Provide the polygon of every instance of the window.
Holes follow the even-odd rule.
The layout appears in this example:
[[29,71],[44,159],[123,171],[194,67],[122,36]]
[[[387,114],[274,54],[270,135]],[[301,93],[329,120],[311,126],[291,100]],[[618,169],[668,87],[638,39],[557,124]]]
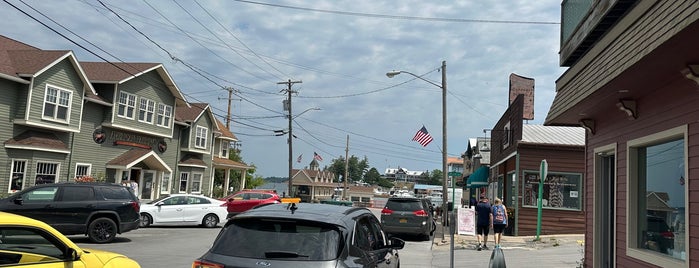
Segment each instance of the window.
[[54,201],[56,195],[58,191],[58,187],[54,186],[48,187],[43,187],[32,190],[22,194],[22,198],[23,202],[30,202],[28,203],[37,202],[45,202]]
[[117,113],[118,116],[121,117],[132,119],[134,118],[135,107],[136,103],[136,96],[132,94],[121,92],[119,96],[119,100]]
[[166,172],[162,174],[162,177],[160,191],[162,194],[166,194],[170,193],[170,186],[171,174]]
[[172,106],[167,105],[163,104],[158,104],[158,112],[156,122],[157,126],[168,127],[170,126],[170,122],[172,115]]
[[55,120],[65,122],[69,121],[70,106],[72,93],[71,91],[47,85],[45,97],[44,101],[43,114],[43,118],[46,119]]
[[206,148],[207,140],[207,135],[208,129],[204,127],[198,126],[196,128],[196,134],[195,147],[197,148],[201,148],[205,149]]
[[143,98],[140,99],[139,112],[138,119],[140,122],[153,123],[154,112],[155,108],[155,102],[151,100]]
[[26,173],[26,168],[27,160],[12,160],[12,167],[11,180],[9,184],[9,192],[14,192],[19,191],[23,189]]
[[203,174],[199,173],[193,173],[192,175],[192,179],[191,192],[194,193],[200,193],[201,191],[201,183]]
[[59,260],[66,261],[65,266],[73,266],[72,262],[68,262],[68,257],[64,254],[66,246],[60,242],[51,234],[43,230],[34,227],[12,226],[1,226],[0,231],[2,233],[3,247],[3,264],[8,264],[14,267],[22,258],[21,265],[36,266],[53,265]]
[[[569,209],[580,210],[582,203],[581,198],[582,188],[582,174],[578,173],[565,173],[549,172],[544,182],[542,196],[542,208],[563,209]],[[540,180],[538,171],[524,171],[524,187],[523,206],[531,206],[536,207],[537,203]]]
[[[686,142],[686,125],[628,142],[628,219],[629,255],[659,266],[685,266],[686,256],[688,251],[685,247],[688,239],[686,224],[687,191],[686,176],[687,147]],[[668,258],[653,257],[645,253],[650,251],[662,254]]]
[[228,158],[228,154],[230,146],[230,142],[226,141],[221,141],[221,157],[226,158]]
[[180,177],[179,192],[182,193],[186,193],[187,189],[187,188],[189,173],[182,172],[181,174],[180,172]]
[[91,164],[89,164],[77,163],[75,172],[76,176],[74,177],[79,178],[81,178],[86,176],[90,176],[91,172]]
[[55,183],[57,178],[59,164],[55,163],[39,162],[37,163],[35,184]]
[[62,193],[60,201],[66,202],[87,201],[94,200],[95,198],[94,187],[79,187],[67,186],[62,188]]
[[502,147],[503,149],[509,147],[511,139],[512,139],[510,124],[510,122],[508,122],[503,128],[503,133],[502,138],[503,136],[502,143]]

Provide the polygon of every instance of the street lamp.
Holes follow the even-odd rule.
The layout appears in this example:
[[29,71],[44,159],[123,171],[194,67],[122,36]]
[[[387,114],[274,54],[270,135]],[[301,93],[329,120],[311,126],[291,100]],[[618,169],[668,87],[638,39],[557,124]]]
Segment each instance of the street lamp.
[[[442,194],[443,200],[442,209],[448,216],[447,182],[447,123],[446,100],[447,85],[446,80],[446,61],[442,61],[441,69],[442,75],[442,80],[440,85],[424,78],[420,76],[407,71],[393,71],[386,73],[387,77],[391,78],[399,74],[404,73],[411,75],[417,78],[429,83],[442,89],[442,154],[443,188]],[[447,221],[445,216],[442,221],[443,223],[443,229]],[[452,239],[453,242],[453,236]]]

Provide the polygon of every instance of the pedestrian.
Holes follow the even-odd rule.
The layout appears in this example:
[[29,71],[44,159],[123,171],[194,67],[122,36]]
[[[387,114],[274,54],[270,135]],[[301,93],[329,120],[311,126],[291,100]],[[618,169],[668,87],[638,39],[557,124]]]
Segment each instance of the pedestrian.
[[139,198],[140,198],[139,194],[139,190],[138,183],[136,181],[129,179],[129,186],[132,190],[138,199]]
[[500,248],[500,244],[503,231],[508,226],[507,217],[508,219],[507,211],[505,206],[499,198],[495,198],[494,203],[492,209],[492,221],[494,233],[495,243],[495,248]]
[[477,250],[480,251],[484,249],[488,250],[487,242],[489,234],[490,227],[492,224],[492,215],[491,206],[488,199],[485,195],[482,195],[478,204],[477,204],[475,209],[477,220],[476,230],[478,243]]

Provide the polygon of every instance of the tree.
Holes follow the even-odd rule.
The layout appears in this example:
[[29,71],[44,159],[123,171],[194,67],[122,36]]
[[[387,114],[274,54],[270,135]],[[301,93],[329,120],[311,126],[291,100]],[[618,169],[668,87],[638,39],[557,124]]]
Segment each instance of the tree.
[[[362,180],[369,167],[369,163],[367,158],[365,155],[364,159],[360,160],[354,155],[350,157],[348,163],[348,176],[349,178],[348,183]],[[332,172],[336,174],[338,178],[342,177],[342,180],[337,181],[344,181],[345,167],[345,158],[340,157],[336,159],[333,159],[331,165],[327,169]]]
[[[216,168],[214,176],[214,191],[212,194],[213,197],[222,197],[229,194],[229,189],[222,189],[225,181],[225,170]],[[253,169],[247,169],[245,179],[246,183],[245,188],[249,190],[264,184],[264,180],[262,177],[254,175],[256,168],[254,164],[250,165]],[[233,170],[230,172],[229,183],[229,187],[236,191],[240,189],[242,173],[241,171]],[[228,159],[237,162],[244,163],[240,154],[241,151],[229,147],[229,154]]]
[[381,179],[381,175],[379,173],[376,168],[372,167],[365,175],[364,178],[364,182],[368,183],[373,185],[378,184]]
[[428,178],[427,184],[432,185],[442,185],[443,179],[443,174],[442,170],[438,169],[434,169],[429,175],[429,180]]

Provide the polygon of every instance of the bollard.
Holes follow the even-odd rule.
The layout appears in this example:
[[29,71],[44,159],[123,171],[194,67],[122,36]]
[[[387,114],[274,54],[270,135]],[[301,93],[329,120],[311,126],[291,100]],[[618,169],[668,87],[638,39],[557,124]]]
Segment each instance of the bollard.
[[506,268],[506,266],[504,254],[501,248],[495,248],[492,253],[490,259],[489,267],[492,268]]

